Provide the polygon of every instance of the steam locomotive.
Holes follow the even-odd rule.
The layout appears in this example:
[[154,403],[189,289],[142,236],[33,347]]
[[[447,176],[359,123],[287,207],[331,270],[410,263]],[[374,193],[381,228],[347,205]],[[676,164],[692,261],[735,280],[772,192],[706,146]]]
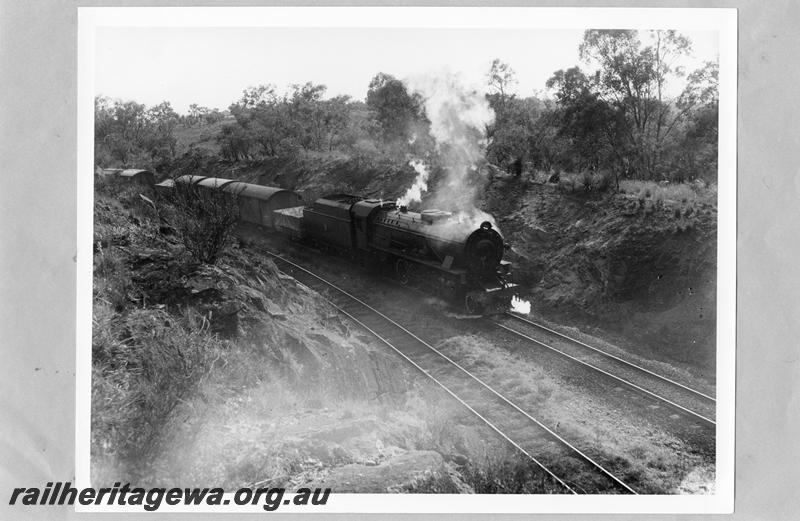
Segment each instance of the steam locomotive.
[[241,220],[273,229],[281,234],[353,257],[365,265],[391,270],[399,282],[434,288],[450,300],[460,301],[468,313],[479,313],[508,308],[517,286],[509,281],[511,264],[502,258],[506,246],[502,237],[489,221],[474,223],[460,216],[438,210],[411,211],[390,201],[364,198],[348,194],[334,194],[322,197],[307,206],[302,205],[302,198],[295,192],[219,178],[208,178],[200,176],[184,176],[155,185],[158,192],[170,191],[175,183],[183,183],[236,194]]

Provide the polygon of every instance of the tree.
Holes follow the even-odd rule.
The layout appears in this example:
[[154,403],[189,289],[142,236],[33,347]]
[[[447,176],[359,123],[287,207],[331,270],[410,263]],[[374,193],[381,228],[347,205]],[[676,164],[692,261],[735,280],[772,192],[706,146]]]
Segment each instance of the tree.
[[511,87],[517,83],[516,74],[510,66],[498,59],[494,59],[487,75],[487,85],[494,91],[493,93],[498,95],[501,106],[504,106],[507,100],[510,96],[508,92]]
[[237,161],[251,158],[250,148],[251,150],[251,142],[250,137],[244,127],[237,125],[226,125],[220,131],[217,140],[220,146],[220,153],[222,157],[230,161]]
[[95,153],[98,160],[102,158],[103,162],[125,167],[129,166],[148,167],[162,166],[172,160],[175,156],[177,141],[174,135],[174,131],[181,118],[166,101],[149,108],[144,105],[129,101],[113,100],[100,96],[95,99]]
[[332,151],[340,144],[344,144],[346,137],[347,127],[350,121],[350,97],[342,95],[323,102],[324,123],[327,130],[327,150]]
[[498,59],[494,59],[486,76],[490,91],[486,97],[495,114],[494,122],[486,127],[486,134],[489,139],[486,156],[494,163],[520,176],[525,163],[531,162],[540,167],[550,162],[550,155],[543,141],[548,134],[549,120],[547,116],[548,110],[543,102],[535,96],[521,99],[510,93],[510,89],[517,83],[516,74],[510,66]]
[[203,117],[205,124],[213,124],[224,120],[225,116],[219,109],[215,108],[210,110],[202,116]]
[[399,141],[407,142],[413,135],[418,126],[427,122],[425,117],[423,100],[419,94],[409,94],[405,84],[391,75],[384,73],[379,73],[370,81],[366,101],[367,105],[374,115],[382,130],[384,139],[388,141]]
[[279,97],[271,86],[251,87],[245,90],[240,101],[229,107],[236,120],[236,125],[225,127],[218,138],[225,157],[232,161],[254,157],[272,157],[301,150],[329,151],[353,141],[347,134],[352,102],[348,96],[339,96],[325,100],[326,85],[308,83],[292,85],[289,93]]
[[268,84],[263,84],[256,86],[251,86],[245,89],[239,102],[239,105],[246,109],[262,105],[274,104],[277,101],[277,97],[274,85]]
[[487,95],[489,102],[495,113],[495,120],[486,130],[486,134],[489,139],[489,145],[487,149],[487,157],[493,163],[503,168],[511,168],[513,163],[520,167],[528,153],[527,149],[532,132],[536,115],[534,110],[525,100],[513,99],[503,102],[500,94]]
[[598,169],[616,161],[615,173],[620,170],[624,163],[624,136],[626,129],[625,122],[619,119],[620,114],[616,111],[594,91],[592,82],[577,66],[569,69],[556,71],[546,84],[547,88],[555,90],[555,97],[559,105],[553,116],[557,122],[559,136],[566,138],[571,144],[569,157],[564,159],[571,170]]
[[248,88],[244,90],[239,101],[229,107],[230,112],[236,120],[236,125],[230,125],[223,127],[218,137],[224,155],[228,160],[237,161],[243,159],[249,159],[255,152],[268,157],[277,154],[282,140],[287,134],[286,128],[290,123],[285,108],[285,97],[281,98],[276,94],[274,86],[267,84]]
[[579,49],[580,56],[585,62],[596,64],[598,68],[594,81],[600,99],[622,112],[627,122],[627,138],[630,161],[637,175],[651,179],[660,173],[661,158],[667,139],[686,112],[675,109],[674,103],[665,97],[665,86],[670,79],[684,77],[684,71],[674,63],[690,51],[690,41],[674,31],[653,31],[649,32],[651,44],[646,46],[640,41],[638,32],[633,30],[587,30]]
[[676,159],[673,166],[677,176],[683,179],[699,176],[709,181],[716,181],[717,171],[718,124],[718,63],[709,62],[689,75],[687,85],[678,100],[678,107],[687,113],[686,120],[680,130],[681,139],[677,140],[674,147]]
[[719,68],[717,62],[706,62],[703,66],[689,75],[687,79],[687,85],[678,100],[679,107],[691,109],[699,105],[718,105],[718,80]]
[[130,101],[112,100],[102,97],[97,97],[95,101],[95,136],[96,154],[98,146],[106,148],[113,161],[124,166],[129,166],[127,161],[143,148],[148,126],[148,121],[146,115],[146,106]]
[[300,85],[292,85],[293,92],[289,98],[289,114],[293,129],[293,137],[298,144],[308,150],[321,150],[325,142],[326,132],[326,117],[322,102],[323,95],[328,88],[324,85],[316,85],[310,82]]
[[180,116],[174,111],[169,102],[165,101],[157,105],[152,107],[146,111],[145,116],[148,126],[147,136],[143,144],[145,149],[151,153],[155,159],[163,161],[170,161],[175,155],[177,141],[174,135],[174,130],[180,120]]
[[210,109],[207,107],[200,106],[197,104],[191,104],[189,107],[189,115],[185,118],[189,126],[209,124],[221,118],[221,114],[218,109]]

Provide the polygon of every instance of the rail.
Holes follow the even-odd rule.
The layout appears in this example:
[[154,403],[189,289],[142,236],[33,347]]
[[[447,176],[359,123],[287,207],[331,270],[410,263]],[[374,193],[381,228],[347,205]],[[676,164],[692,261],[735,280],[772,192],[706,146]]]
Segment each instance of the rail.
[[[518,416],[532,423],[553,440],[609,480],[613,487],[621,489],[626,493],[637,494],[634,490],[601,464],[539,420],[534,417],[474,374],[403,326],[352,294],[288,259],[265,249],[264,252],[271,256],[281,270],[313,289],[319,289],[320,285],[334,291],[335,299],[326,298],[330,305],[348,317],[398,354],[405,360],[440,387],[460,404],[516,449],[522,453],[569,493],[576,494],[576,490],[563,478],[558,476],[544,463],[523,446],[523,442],[514,439],[485,414],[477,410],[476,406],[469,403],[470,398],[460,395],[444,382],[442,378],[435,376],[431,367],[424,368],[419,356],[416,361],[409,352],[422,348],[435,355],[440,362],[439,371],[445,366],[467,377],[469,381],[476,383],[482,391],[513,410]],[[507,413],[503,419],[509,420]],[[390,338],[394,332],[394,338]],[[405,344],[405,348],[399,344]]]
[[[495,326],[568,359],[602,375],[646,395],[698,420],[711,427],[717,426],[715,420],[707,416],[658,393],[579,358],[514,328],[495,320],[491,320]],[[660,382],[673,386],[711,403],[715,403],[715,399],[680,383],[663,376],[589,345],[523,318],[513,313],[505,313],[509,317],[546,331],[582,348],[591,350],[592,353],[598,354],[656,379]]]

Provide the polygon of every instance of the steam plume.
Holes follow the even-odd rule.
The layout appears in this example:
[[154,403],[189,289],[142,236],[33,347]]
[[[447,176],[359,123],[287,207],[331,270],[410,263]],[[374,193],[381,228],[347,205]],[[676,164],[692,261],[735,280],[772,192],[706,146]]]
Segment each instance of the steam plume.
[[429,171],[422,161],[412,160],[408,163],[418,173],[414,183],[397,202],[397,206],[407,206],[412,202],[421,202],[422,193],[427,191],[427,183],[429,175]]
[[[479,166],[483,162],[486,143],[486,127],[494,121],[494,114],[482,92],[465,86],[458,75],[448,72],[411,79],[408,83],[410,88],[423,97],[426,115],[431,123],[431,133],[436,141],[437,150],[444,162],[445,176],[430,201],[432,207],[453,211],[460,222],[473,228],[479,226],[482,221],[494,221],[489,215],[477,208],[476,203],[478,192],[483,187]],[[413,188],[418,185],[421,176],[418,177]]]

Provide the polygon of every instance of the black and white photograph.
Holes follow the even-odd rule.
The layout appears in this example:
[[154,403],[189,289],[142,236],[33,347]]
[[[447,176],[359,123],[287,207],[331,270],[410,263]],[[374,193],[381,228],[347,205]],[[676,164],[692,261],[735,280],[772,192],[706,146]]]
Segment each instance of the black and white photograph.
[[[83,8],[78,16],[78,243],[92,254],[78,259],[76,481],[98,489],[204,489],[208,500],[190,511],[288,511],[308,504],[322,512],[731,512],[733,504],[736,170],[736,11],[731,9],[311,8]],[[130,512],[121,503],[78,508]],[[191,508],[164,504],[163,512]]]

